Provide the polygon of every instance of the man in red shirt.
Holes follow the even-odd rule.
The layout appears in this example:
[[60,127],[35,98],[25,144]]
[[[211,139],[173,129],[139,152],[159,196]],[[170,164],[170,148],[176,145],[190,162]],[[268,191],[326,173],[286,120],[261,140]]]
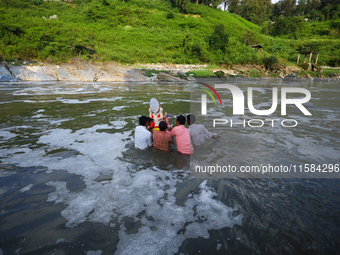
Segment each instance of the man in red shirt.
[[170,143],[174,143],[173,137],[172,137],[170,133],[167,129],[167,124],[165,121],[161,121],[159,124],[159,131],[154,131],[153,134],[153,148],[169,152],[170,144]]
[[195,152],[191,142],[189,130],[184,126],[186,119],[184,116],[180,115],[177,117],[176,124],[177,126],[172,129],[170,133],[171,135],[176,137],[177,151],[183,154],[185,154],[189,155]]

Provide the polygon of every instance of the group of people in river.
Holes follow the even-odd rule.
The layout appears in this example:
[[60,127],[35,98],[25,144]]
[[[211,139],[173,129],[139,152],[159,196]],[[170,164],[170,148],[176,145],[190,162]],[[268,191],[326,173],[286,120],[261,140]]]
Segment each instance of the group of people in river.
[[[175,136],[177,151],[180,153],[189,155],[194,153],[194,147],[199,146],[203,144],[205,135],[210,138],[218,139],[221,137],[213,135],[203,125],[195,123],[196,119],[195,115],[191,114],[187,115],[186,117],[182,115],[177,116],[176,122],[176,126],[172,127],[169,123],[168,119],[170,115],[166,113],[163,116],[163,110],[160,104],[154,97],[150,101],[149,116],[142,116],[138,119],[140,125],[135,128],[135,147],[143,150],[150,147],[164,151],[170,152],[170,144],[174,142],[174,138]],[[189,126],[188,130],[184,125],[186,121]]]

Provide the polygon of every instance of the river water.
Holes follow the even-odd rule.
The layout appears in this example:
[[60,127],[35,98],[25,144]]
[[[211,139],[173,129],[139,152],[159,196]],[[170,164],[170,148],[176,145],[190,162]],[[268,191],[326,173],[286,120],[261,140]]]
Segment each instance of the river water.
[[[337,254],[340,250],[340,179],[317,175],[282,178],[249,178],[227,178],[219,176],[195,178],[190,173],[190,157],[177,153],[173,144],[169,153],[152,150],[140,151],[134,148],[134,131],[139,116],[148,114],[149,100],[154,97],[161,101],[163,109],[175,117],[180,114],[186,115],[195,110],[190,103],[190,95],[197,83],[54,83],[0,83],[0,254],[226,254]],[[232,79],[227,81],[219,80],[204,80],[210,84],[227,82],[245,90],[249,86],[254,88],[254,100],[256,107],[267,107],[272,87],[294,86],[308,89],[312,94],[312,98],[306,106],[313,116],[305,116],[296,108],[290,107],[286,118],[295,119],[300,123],[296,128],[266,127],[255,129],[248,127],[212,127],[211,120],[215,118],[230,118],[232,110],[226,107],[215,108],[210,100],[207,121],[197,118],[211,131],[221,136],[220,140],[206,139],[205,145],[197,149],[196,155],[211,159],[215,155],[226,164],[240,165],[245,164],[326,164],[335,165],[339,163],[340,141],[339,119],[340,115],[339,92],[339,82],[308,80],[296,82],[286,82],[276,79],[270,80]],[[228,104],[231,99],[221,90],[222,102]],[[245,118],[255,118],[246,111]],[[170,123],[175,124],[175,118],[170,118]],[[273,117],[282,118],[279,113]]]

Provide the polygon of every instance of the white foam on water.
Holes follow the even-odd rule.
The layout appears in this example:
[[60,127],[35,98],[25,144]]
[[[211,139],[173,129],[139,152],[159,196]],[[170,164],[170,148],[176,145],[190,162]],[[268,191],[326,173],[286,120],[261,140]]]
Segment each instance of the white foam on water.
[[30,87],[18,90],[13,93],[13,95],[48,95],[67,94],[72,95],[99,93],[108,92],[115,89],[114,87],[101,84],[100,85],[96,84],[87,83],[88,87],[87,85],[84,89],[84,84],[78,84],[69,82],[67,85],[63,84],[50,85],[45,87],[35,86]]
[[[219,201],[212,199],[217,194],[210,188],[206,185],[207,181],[200,183],[200,193],[192,198],[188,199],[184,206],[180,206],[176,205],[176,198],[172,195],[176,189],[171,181],[172,186],[168,192],[168,196],[167,200],[161,200],[157,203],[154,203],[146,208],[147,215],[153,217],[152,221],[148,220],[144,215],[141,220],[143,225],[136,234],[126,234],[124,224],[120,229],[119,234],[121,239],[117,247],[117,254],[173,254],[177,252],[183,241],[189,238],[209,238],[209,230],[215,229],[216,230],[227,227],[231,227],[236,224],[241,225],[243,216],[239,215],[233,218],[232,213],[237,210],[229,208]],[[176,234],[179,230],[183,230],[180,234]],[[196,216],[194,211],[196,206]]]
[[87,250],[86,255],[100,255],[104,252],[100,250],[95,250],[97,251],[88,251]]
[[116,129],[120,129],[124,127],[125,127],[126,124],[128,124],[126,121],[122,120],[117,120],[113,121],[110,121],[110,122],[114,127]]
[[12,133],[8,131],[6,131],[2,129],[1,131],[0,129],[0,143],[6,142],[5,141],[17,136],[17,135]]
[[[74,132],[67,129],[54,129],[40,136],[38,143],[43,144],[42,148],[16,148],[0,151],[0,156],[5,157],[10,164],[18,163],[21,167],[36,166],[42,166],[48,168],[47,172],[62,170],[81,176],[86,186],[82,191],[73,192],[67,188],[67,183],[62,181],[51,181],[45,184],[51,186],[56,190],[48,195],[47,202],[62,203],[68,206],[60,213],[67,220],[66,227],[75,228],[80,224],[87,221],[102,223],[110,227],[114,227],[118,223],[120,227],[116,254],[175,254],[184,241],[189,238],[209,238],[209,230],[216,230],[242,224],[243,215],[233,216],[233,212],[238,208],[231,208],[212,198],[218,195],[215,191],[207,185],[207,181],[202,182],[197,188],[197,192],[186,200],[184,206],[177,205],[175,193],[177,189],[176,185],[189,175],[183,177],[175,172],[164,171],[156,167],[137,171],[135,166],[120,159],[121,152],[125,150],[126,140],[131,139],[132,131],[110,134],[105,132],[105,129],[112,129],[111,125],[97,125],[90,128],[85,128]],[[77,155],[65,158],[49,154],[45,151],[47,146],[53,148],[65,148],[70,150],[79,151]],[[124,223],[127,216],[142,226],[132,234],[127,233]],[[95,180],[102,175],[110,176],[103,181]]]
[[20,190],[22,193],[25,192],[29,191],[33,186],[33,184],[29,184],[29,185],[25,187]]
[[119,111],[127,107],[125,106],[115,106],[117,107],[113,107],[112,110]]
[[196,101],[185,99],[174,99],[173,102],[187,102],[191,103],[196,102],[202,102],[200,101]]
[[217,244],[217,248],[216,249],[217,251],[221,249],[222,245],[223,244]]
[[69,99],[57,98],[57,102],[58,101],[65,104],[82,104],[94,102],[103,101],[107,102],[121,100],[121,97],[112,97],[114,98],[109,98],[91,99],[86,99],[82,100],[74,99]]
[[103,110],[99,110],[93,111],[97,114],[102,113],[108,111],[107,109],[101,109]]
[[59,99],[57,100],[65,104],[81,104],[90,103],[90,100],[86,100],[70,99]]
[[30,118],[37,118],[48,117],[42,114],[35,114],[37,115],[34,115]]
[[63,242],[68,242],[63,238],[58,239],[55,243],[56,244]]
[[[64,119],[58,119],[60,120],[52,119],[45,119],[42,121],[47,121],[51,124],[59,125],[63,123],[64,122],[70,121],[74,119],[75,118],[68,118]],[[39,121],[41,121],[40,119]]]
[[[270,91],[272,91],[272,89],[262,88],[256,87],[252,87],[252,90],[255,91],[259,92],[263,94],[264,94],[268,91],[272,92]],[[271,95],[273,94],[269,94]]]

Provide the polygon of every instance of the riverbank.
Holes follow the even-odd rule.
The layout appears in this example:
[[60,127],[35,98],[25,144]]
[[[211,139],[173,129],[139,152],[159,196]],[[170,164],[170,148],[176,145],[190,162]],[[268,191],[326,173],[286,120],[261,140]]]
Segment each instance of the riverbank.
[[82,59],[74,58],[67,63],[58,64],[47,62],[30,61],[0,62],[0,82],[33,81],[82,81],[86,82],[91,81],[134,82],[153,82],[162,81],[167,82],[192,81],[196,78],[228,78],[241,77],[264,78],[331,78],[340,79],[340,69],[327,67],[318,72],[305,71],[296,66],[287,66],[279,64],[271,68],[267,68],[263,65],[241,65],[215,66],[204,64],[189,65],[187,64],[153,64],[144,64],[124,65],[114,62],[107,62],[103,63],[86,61]]

